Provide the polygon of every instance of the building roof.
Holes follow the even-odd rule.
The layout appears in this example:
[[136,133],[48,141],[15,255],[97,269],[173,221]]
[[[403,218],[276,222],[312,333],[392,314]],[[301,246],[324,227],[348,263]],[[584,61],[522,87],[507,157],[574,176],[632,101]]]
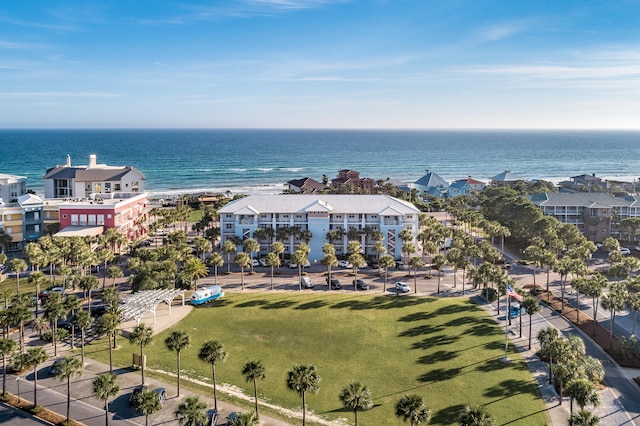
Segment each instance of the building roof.
[[326,187],[324,184],[313,179],[308,177],[304,177],[306,178],[292,180],[287,182],[288,185],[293,186],[302,190],[306,190],[315,191],[325,189]]
[[574,176],[569,179],[576,180],[599,182],[603,180],[602,179],[598,177],[595,176],[595,174],[591,175],[587,174],[581,174],[583,175]]
[[509,182],[525,181],[525,179],[507,170],[505,171],[492,177],[491,178],[492,181]]
[[103,234],[103,226],[81,226],[71,225],[73,226],[68,226],[53,235],[53,237],[71,237],[78,236],[82,237],[87,236],[97,236]]
[[17,200],[20,206],[39,205],[43,205],[43,200],[38,196],[37,195],[28,193],[18,197]]
[[637,205],[638,201],[636,197],[631,196],[627,197],[613,197],[604,193],[593,193],[575,192],[571,193],[565,192],[545,192],[531,195],[527,197],[537,206],[554,207],[572,206],[592,208],[604,208],[621,207]]
[[93,181],[119,181],[126,173],[133,172],[139,174],[143,180],[145,178],[144,174],[132,166],[114,167],[100,165],[95,167],[79,166],[70,166],[59,165],[53,168],[47,169],[46,173],[43,179],[75,179],[82,182]]
[[428,172],[414,183],[417,185],[424,186],[428,188],[435,187],[445,187],[449,186],[448,182],[435,173],[434,172],[426,171]]
[[413,204],[387,195],[366,195],[336,194],[268,195],[253,195],[230,202],[219,210],[220,214],[230,213],[235,214],[248,208],[261,213],[286,213],[327,212],[335,214],[356,212],[364,214],[379,214],[389,208],[400,214],[417,214],[421,212]]
[[27,178],[28,177],[15,175],[0,173],[0,180],[26,180]]

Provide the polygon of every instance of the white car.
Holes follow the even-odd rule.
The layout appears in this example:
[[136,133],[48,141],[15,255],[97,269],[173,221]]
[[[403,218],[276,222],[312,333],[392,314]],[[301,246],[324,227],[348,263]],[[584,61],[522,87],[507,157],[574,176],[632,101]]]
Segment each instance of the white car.
[[631,253],[630,249],[625,247],[620,247],[619,250],[622,255],[630,255]]
[[256,267],[261,266],[261,265],[258,259],[252,259],[251,263],[252,267]]
[[[298,267],[298,265],[290,262],[289,264],[289,268],[293,269]],[[311,266],[310,262],[307,261],[303,266],[303,268],[307,268]]]
[[353,266],[351,263],[345,260],[342,260],[338,261],[338,266],[342,268],[352,268]]
[[259,261],[260,266],[266,267],[270,266],[267,263],[267,262],[266,258],[261,258]]
[[410,290],[409,285],[405,282],[396,282],[395,285],[396,291],[400,293],[408,293]]

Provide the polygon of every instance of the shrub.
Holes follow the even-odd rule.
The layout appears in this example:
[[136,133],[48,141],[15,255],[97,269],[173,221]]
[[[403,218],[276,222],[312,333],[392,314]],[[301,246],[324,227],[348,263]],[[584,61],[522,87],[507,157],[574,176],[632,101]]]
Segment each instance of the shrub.
[[489,287],[485,287],[482,291],[482,295],[487,301],[492,302],[496,301],[497,299],[497,291],[494,289]]

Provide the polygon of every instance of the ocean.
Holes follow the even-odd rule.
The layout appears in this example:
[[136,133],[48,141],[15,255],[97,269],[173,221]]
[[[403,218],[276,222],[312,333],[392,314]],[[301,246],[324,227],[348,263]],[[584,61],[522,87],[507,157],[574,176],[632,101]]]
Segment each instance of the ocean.
[[429,170],[450,181],[470,176],[481,181],[508,170],[526,179],[543,179],[558,182],[580,174],[595,174],[602,178],[629,181],[640,179],[640,131],[538,131],[502,130],[498,131],[374,130],[248,130],[226,129],[198,130],[142,130],[0,130],[0,173],[28,176],[28,188],[43,194],[43,176],[47,168],[65,163],[67,154],[71,155],[72,165],[86,165],[90,154],[96,154],[98,163],[122,166],[131,165],[146,175],[145,188],[152,196],[167,197],[187,193],[221,192],[244,193],[280,193],[285,189],[287,180],[309,177],[321,181],[324,174],[332,180],[340,169],[353,169],[374,180],[390,178],[412,183]]

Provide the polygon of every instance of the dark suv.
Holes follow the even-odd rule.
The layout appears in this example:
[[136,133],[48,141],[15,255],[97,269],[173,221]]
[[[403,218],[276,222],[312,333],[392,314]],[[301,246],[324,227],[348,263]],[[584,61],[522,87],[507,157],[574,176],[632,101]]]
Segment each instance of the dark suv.
[[358,279],[353,281],[353,284],[355,284],[357,289],[360,290],[369,290],[369,286],[362,280],[360,279]]
[[330,283],[329,282],[329,277],[327,277],[326,280],[327,284],[331,284],[329,289],[341,289],[342,287],[342,286],[337,278],[332,278]]

